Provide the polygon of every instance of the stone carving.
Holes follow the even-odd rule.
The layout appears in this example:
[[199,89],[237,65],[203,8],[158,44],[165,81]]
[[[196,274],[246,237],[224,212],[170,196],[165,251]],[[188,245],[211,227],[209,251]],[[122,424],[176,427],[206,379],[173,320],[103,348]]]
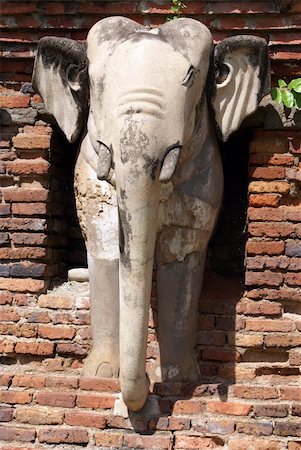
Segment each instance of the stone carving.
[[220,208],[223,190],[223,175],[216,134],[225,140],[241,123],[244,117],[254,112],[269,86],[269,68],[266,42],[259,37],[241,36],[226,39],[214,48],[210,32],[203,24],[191,19],[180,19],[166,23],[152,31],[124,17],[112,17],[97,22],[89,32],[86,45],[64,38],[46,37],[40,41],[33,74],[33,87],[43,97],[47,110],[52,113],[69,141],[73,142],[82,137],[75,172],[75,189],[78,214],[87,249],[90,287],[93,348],[85,363],[84,372],[88,376],[116,377],[120,374],[122,396],[129,409],[138,410],[143,407],[148,393],[149,381],[145,373],[148,316],[155,246],[158,271],[158,329],[163,380],[195,381],[200,376],[194,350],[198,307],[207,247]]

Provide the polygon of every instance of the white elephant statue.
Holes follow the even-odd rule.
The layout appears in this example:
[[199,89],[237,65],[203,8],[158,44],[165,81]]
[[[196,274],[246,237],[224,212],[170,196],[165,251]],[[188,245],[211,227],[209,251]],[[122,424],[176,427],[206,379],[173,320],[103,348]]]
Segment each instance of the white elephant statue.
[[207,246],[218,216],[223,194],[223,174],[217,136],[224,140],[239,127],[243,119],[255,111],[261,99],[269,90],[269,69],[267,45],[264,39],[252,36],[230,37],[214,47],[210,31],[199,21],[184,18],[168,22],[153,31],[125,17],[109,17],[96,23],[89,32],[86,44],[64,38],[46,37],[40,40],[33,75],[33,88],[43,97],[47,111],[52,114],[70,142],[80,141],[75,171],[75,189],[78,214],[87,249],[90,290],[93,348],[84,365],[85,376],[120,377],[122,396],[129,410],[142,409],[148,395],[149,379],[145,372],[148,320],[154,256],[156,252],[158,291],[158,330],[163,380],[179,381],[197,381],[200,374],[194,351],[199,302]]

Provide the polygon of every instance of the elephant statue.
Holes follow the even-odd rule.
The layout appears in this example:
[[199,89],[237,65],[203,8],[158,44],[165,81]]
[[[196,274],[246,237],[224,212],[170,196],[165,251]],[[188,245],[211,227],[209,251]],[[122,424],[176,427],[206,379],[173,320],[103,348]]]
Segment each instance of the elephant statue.
[[120,377],[122,398],[131,411],[140,410],[145,403],[149,389],[149,379],[145,372],[148,321],[154,258],[157,266],[158,300],[158,335],[160,348],[162,379],[173,381],[198,381],[199,369],[194,351],[199,301],[208,242],[215,226],[223,195],[223,173],[217,137],[225,139],[239,127],[243,119],[255,111],[261,99],[269,90],[269,63],[266,40],[252,36],[229,37],[214,47],[210,31],[201,23],[193,19],[183,18],[168,22],[155,29],[149,29],[125,17],[110,17],[99,21],[89,31],[86,43],[80,43],[66,38],[46,37],[39,42],[33,76],[33,88],[43,97],[47,111],[52,114],[70,142],[79,142],[74,184],[78,217],[86,243],[90,286],[91,315],[93,346],[83,368],[85,376]]

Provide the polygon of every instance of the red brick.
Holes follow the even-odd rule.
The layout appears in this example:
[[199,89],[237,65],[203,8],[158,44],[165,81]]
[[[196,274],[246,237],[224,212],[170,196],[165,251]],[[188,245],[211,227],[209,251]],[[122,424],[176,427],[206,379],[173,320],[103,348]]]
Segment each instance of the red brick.
[[38,304],[40,307],[54,309],[71,309],[73,306],[73,301],[71,297],[65,296],[42,295],[41,295],[38,300]]
[[235,427],[235,423],[233,420],[229,419],[207,418],[199,418],[195,419],[192,419],[192,430],[202,433],[223,434],[230,434],[234,432]]
[[258,285],[279,286],[283,281],[283,275],[280,273],[273,272],[269,271],[257,272],[247,271],[245,275],[245,283],[247,286],[254,285]]
[[40,343],[36,342],[17,342],[15,348],[15,353],[27,354],[43,356],[49,356],[53,354],[54,350],[54,345],[53,343],[41,342]]
[[266,236],[269,237],[286,237],[292,235],[295,231],[295,227],[293,224],[287,223],[257,222],[251,222],[248,227],[248,231],[251,236],[262,237]]
[[13,417],[14,408],[2,407],[1,405],[0,410],[0,422],[8,422],[12,421]]
[[64,339],[70,340],[71,338],[72,340],[75,335],[76,331],[74,328],[70,327],[46,325],[40,325],[38,331],[38,333],[39,337],[47,339],[55,340]]
[[43,292],[45,287],[45,281],[43,280],[35,280],[30,278],[22,279],[0,278],[0,289],[9,290],[15,292],[33,292],[37,293],[39,292]]
[[[11,293],[1,292],[0,293],[0,305],[10,305],[12,302],[12,295]],[[0,317],[2,317],[1,315]]]
[[281,400],[297,401],[301,401],[301,387],[297,386],[288,386],[284,387],[280,387],[280,396]]
[[269,404],[263,405],[258,404],[254,405],[254,413],[255,417],[265,416],[272,417],[285,417],[288,415],[289,407],[288,405],[282,405],[284,404],[277,405],[273,405]]
[[285,169],[281,167],[250,167],[249,172],[250,177],[257,179],[272,179],[272,180],[285,178]]
[[236,424],[236,431],[239,433],[258,435],[258,436],[262,435],[267,436],[272,435],[273,431],[273,424],[274,423],[265,421],[266,422],[253,422],[247,421],[249,422],[240,422]]
[[146,448],[150,450],[154,449],[155,450],[168,450],[171,448],[172,438],[171,434],[165,434],[161,433],[159,434],[148,435],[128,434],[124,434],[124,444],[126,447],[135,449],[140,448]]
[[292,407],[292,414],[293,416],[297,416],[301,417],[301,405],[299,404],[293,404]]
[[38,439],[40,443],[57,444],[65,443],[70,444],[87,444],[89,441],[89,436],[86,430],[70,428],[60,428],[51,427],[47,428],[38,430]]
[[284,276],[284,281],[287,285],[294,286],[301,286],[301,273],[285,273]]
[[222,439],[193,435],[177,434],[175,437],[175,444],[174,449],[177,450],[196,450],[215,449],[222,449],[224,446],[221,440]]
[[1,322],[15,322],[19,321],[20,317],[19,313],[13,308],[7,307],[3,306],[5,307],[0,307],[0,318]]
[[271,332],[287,332],[292,331],[292,328],[293,322],[289,320],[264,319],[247,319],[245,329],[248,330],[252,331]]
[[292,335],[269,335],[265,336],[264,341],[266,346],[269,347],[297,347],[301,345],[301,334],[300,336],[290,334]]
[[256,450],[280,450],[282,447],[282,442],[274,440],[269,440],[265,438],[259,439],[261,438],[256,438],[252,437],[234,437],[229,440],[229,450],[245,450],[249,449]]
[[55,425],[62,424],[64,420],[64,411],[46,407],[39,407],[35,406],[35,407],[18,408],[15,415],[17,422],[30,424],[37,425]]
[[288,444],[288,450],[301,450],[301,439],[300,441],[296,442],[298,441],[289,441]]
[[13,376],[13,374],[9,373],[2,373],[4,374],[0,374],[0,386],[2,386],[9,387],[11,383]]
[[173,414],[180,415],[195,414],[203,412],[205,409],[205,404],[198,400],[199,401],[193,400],[178,400],[174,403],[173,408]]
[[45,203],[41,203],[35,202],[37,203],[13,203],[12,206],[12,214],[17,215],[45,215],[47,212],[47,206]]
[[294,162],[294,156],[293,156],[289,154],[268,154],[261,153],[263,154],[256,154],[250,155],[249,164],[252,165],[278,165],[289,166],[293,164]]
[[80,389],[85,390],[89,390],[105,392],[119,392],[120,390],[120,384],[119,380],[115,379],[111,379],[103,378],[105,379],[98,378],[92,377],[94,378],[80,378],[79,383]]
[[[18,14],[33,13],[36,11],[36,7],[35,3],[28,2],[25,4],[16,5],[14,2],[10,1],[11,2],[4,2],[6,3],[1,6],[1,14],[4,15],[11,15]],[[7,91],[9,91],[8,88]]]
[[49,162],[45,161],[42,157],[32,159],[18,159],[7,163],[7,167],[8,173],[11,173],[15,175],[29,175],[33,174],[38,175],[42,175],[47,173],[50,167]]
[[15,375],[12,381],[12,386],[18,387],[31,388],[39,389],[44,387],[45,385],[45,376],[39,375],[32,375],[23,374],[19,375]]
[[[1,96],[0,94],[0,107],[3,108],[25,108],[29,106],[29,96],[25,95],[11,96]],[[2,9],[1,7],[1,11],[2,13]]]
[[37,188],[38,189],[17,188],[19,189],[13,188],[8,188],[4,190],[3,189],[3,193],[5,201],[16,202],[42,202],[47,200],[49,192],[47,189]]
[[106,409],[113,408],[116,398],[115,396],[107,394],[88,394],[80,393],[77,397],[77,406],[80,407],[87,408]]
[[68,393],[62,392],[37,392],[35,395],[35,402],[38,404],[48,406],[73,408],[75,405],[76,398],[76,394],[67,392]]
[[225,362],[232,361],[239,361],[240,357],[239,353],[234,350],[229,350],[219,349],[207,348],[209,349],[204,349],[202,352],[202,360],[221,361]]
[[189,430],[190,428],[190,418],[180,417],[182,418],[176,417],[170,417],[168,421],[168,429],[171,431],[185,430]]
[[249,197],[249,205],[252,207],[261,207],[265,206],[270,207],[276,207],[280,204],[281,195],[277,194],[251,194]]
[[283,216],[284,220],[294,221],[299,222],[301,222],[301,206],[283,206],[282,208],[283,212]]
[[123,440],[124,432],[115,432],[105,431],[101,432],[94,432],[95,442],[98,447],[104,447],[115,448],[117,449],[122,447],[123,445]]
[[78,387],[78,379],[77,377],[67,376],[64,377],[60,376],[50,376],[46,378],[46,382],[45,383],[46,387],[53,387],[63,389],[77,389]]
[[251,241],[249,240],[246,245],[246,250],[248,254],[253,255],[265,254],[268,255],[279,255],[284,253],[285,244],[281,241]]
[[27,429],[29,428],[14,427],[6,425],[2,426],[0,426],[0,440],[5,441],[31,442],[35,442],[35,430]]
[[14,244],[21,245],[31,245],[36,246],[45,244],[47,240],[47,235],[43,233],[11,233],[11,239]]
[[44,135],[39,134],[35,135],[29,134],[30,135],[26,134],[22,133],[24,134],[19,134],[12,139],[14,147],[18,149],[48,149],[50,145],[50,137],[48,134]]
[[23,133],[27,135],[29,134],[32,135],[43,135],[43,136],[52,134],[52,130],[50,126],[38,125],[33,126],[27,125],[23,127]]
[[70,356],[81,356],[79,357],[87,356],[88,351],[88,347],[89,346],[76,343],[58,343],[56,346],[56,350],[59,355]]
[[233,386],[233,394],[237,397],[251,399],[266,399],[268,400],[273,399],[277,399],[279,396],[276,388],[274,387],[262,386],[253,386],[237,385]]
[[291,419],[290,421],[282,422],[277,422],[275,423],[274,434],[282,436],[286,436],[301,437],[301,425],[300,420],[293,422]]
[[282,304],[274,302],[270,302],[266,300],[259,301],[255,301],[245,298],[244,298],[236,305],[236,311],[238,314],[255,315],[277,315],[281,314],[282,310]]
[[11,208],[9,204],[0,204],[0,216],[8,216],[10,214],[11,210]]
[[275,221],[279,222],[284,220],[284,212],[283,208],[271,208],[267,207],[257,208],[250,207],[249,209],[248,207],[248,216],[249,220],[260,221]]
[[32,399],[32,395],[31,393],[18,391],[8,390],[10,391],[0,391],[0,401],[1,403],[14,404],[26,404],[31,403]]
[[240,403],[222,402],[214,401],[210,401],[207,405],[207,410],[212,413],[223,414],[232,415],[243,416],[247,416],[251,411],[252,410],[252,406],[247,404]]
[[83,426],[102,429],[106,428],[106,418],[103,414],[87,411],[83,412],[77,411],[66,411],[65,416],[65,423],[68,425],[79,426]]
[[[9,231],[19,230],[30,231],[43,231],[46,227],[46,219],[35,219],[29,218],[31,219],[23,218],[6,218],[4,219],[0,219],[0,226],[3,230],[7,229]],[[15,248],[16,249],[11,249],[11,254],[17,254],[18,251],[23,250]],[[5,254],[5,250],[10,250],[8,249],[1,249],[4,256]],[[18,255],[17,257],[14,259],[18,259]],[[8,251],[6,253],[10,254]],[[5,258],[5,256],[0,257]],[[32,249],[29,250],[32,251]]]

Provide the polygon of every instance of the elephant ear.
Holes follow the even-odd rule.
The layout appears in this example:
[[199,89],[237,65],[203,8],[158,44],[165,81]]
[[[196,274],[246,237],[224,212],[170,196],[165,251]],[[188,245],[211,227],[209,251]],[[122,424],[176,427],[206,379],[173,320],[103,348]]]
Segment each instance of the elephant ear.
[[266,41],[259,37],[241,35],[227,38],[215,47],[211,69],[209,92],[210,98],[215,114],[215,118],[222,141],[226,141],[231,133],[238,129],[245,117],[253,113],[257,108],[262,97],[268,93],[270,89],[270,71],[268,50]]
[[34,67],[32,82],[34,90],[40,94],[44,101],[46,110],[54,116],[59,126],[66,136],[69,142],[74,142],[78,137],[84,124],[87,106],[88,96],[88,87],[87,64],[85,45],[67,38],[45,37],[40,40]]

